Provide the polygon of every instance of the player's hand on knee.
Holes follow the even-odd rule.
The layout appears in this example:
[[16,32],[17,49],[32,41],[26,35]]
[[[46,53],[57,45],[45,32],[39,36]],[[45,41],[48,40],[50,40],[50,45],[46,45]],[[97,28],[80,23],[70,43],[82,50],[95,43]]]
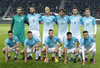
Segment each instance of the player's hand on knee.
[[11,48],[9,52],[12,52],[12,48]]
[[76,50],[73,52],[78,53],[79,52],[78,49],[74,49]]
[[93,36],[95,39],[96,35],[96,34],[94,34]]
[[83,65],[85,65],[85,60],[83,60]]
[[32,46],[31,51],[33,51],[34,47],[33,48]]
[[90,50],[89,50],[85,53],[88,54],[89,54]]

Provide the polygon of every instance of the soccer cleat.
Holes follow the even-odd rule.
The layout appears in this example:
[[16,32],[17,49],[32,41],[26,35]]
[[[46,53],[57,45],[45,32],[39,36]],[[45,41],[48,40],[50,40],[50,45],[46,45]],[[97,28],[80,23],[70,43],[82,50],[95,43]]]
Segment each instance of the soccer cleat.
[[90,62],[93,64],[95,64],[94,59],[90,59]]
[[8,60],[7,61],[12,57],[10,56],[8,56]]
[[74,58],[74,63],[76,63],[76,58]]
[[37,58],[35,62],[38,63],[38,59]]
[[52,60],[55,61],[55,57],[52,57]]
[[85,57],[85,61],[88,61],[87,57],[86,59]]
[[43,57],[42,60],[43,62],[45,59],[45,57]]
[[69,60],[68,56],[66,59]]
[[14,61],[17,62],[17,58],[14,58]]
[[27,59],[28,61],[31,60],[32,60],[32,56],[29,56]]
[[39,56],[38,59],[41,60],[41,56]]
[[61,60],[61,57],[59,57],[58,60]]
[[79,57],[78,61],[82,61],[83,60]]
[[57,58],[55,58],[55,63],[59,62]]
[[69,61],[73,61],[73,59],[74,58],[70,57]]

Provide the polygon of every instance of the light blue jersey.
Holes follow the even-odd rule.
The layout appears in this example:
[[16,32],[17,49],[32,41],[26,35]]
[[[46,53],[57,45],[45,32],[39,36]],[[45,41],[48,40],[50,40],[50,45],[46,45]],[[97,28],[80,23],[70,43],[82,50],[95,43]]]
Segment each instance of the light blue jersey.
[[89,35],[92,35],[93,33],[93,25],[96,25],[96,21],[94,17],[90,16],[91,17],[84,17],[83,19],[83,23],[82,23],[84,26],[84,30],[88,31]]
[[76,16],[72,15],[71,17],[70,15],[70,32],[72,32],[72,35],[76,36],[80,34],[80,28],[81,24],[83,21],[82,22],[82,17],[77,15]]
[[81,42],[81,46],[84,46],[85,48],[92,47],[92,43],[95,43],[95,41],[92,35],[90,35],[89,34],[88,39],[83,38],[85,37],[81,38],[80,44]]
[[64,42],[64,48],[73,49],[71,48],[76,48],[75,43],[76,42],[78,42],[78,39],[76,37],[72,37],[70,41],[69,42],[68,37]]
[[56,19],[58,23],[59,30],[58,33],[61,34],[66,34],[68,31],[68,23],[70,22],[69,17],[70,16],[65,15],[64,17],[58,16],[57,15]]
[[5,46],[12,47],[16,46],[16,43],[19,43],[19,41],[17,37],[15,36],[14,35],[11,41],[8,37],[5,41]]
[[60,43],[60,39],[56,36],[54,36],[54,34],[52,39],[49,38],[49,35],[45,40],[45,46],[48,46],[48,48],[52,48],[57,47],[57,43],[56,45],[57,42]]
[[41,15],[36,13],[37,14],[31,15],[33,14],[29,14],[28,13],[27,18],[29,22],[29,30],[38,30],[39,32],[39,22]]
[[40,42],[36,37],[32,37],[31,41],[28,37],[25,41],[24,44],[24,46],[27,46],[27,44],[29,49],[30,49],[34,46],[35,46]]
[[43,22],[44,25],[43,30],[46,30],[48,33],[49,29],[53,29],[53,23],[56,22],[56,18],[53,16],[52,15],[48,16],[44,15],[46,16],[43,16],[41,17],[40,22],[44,21]]

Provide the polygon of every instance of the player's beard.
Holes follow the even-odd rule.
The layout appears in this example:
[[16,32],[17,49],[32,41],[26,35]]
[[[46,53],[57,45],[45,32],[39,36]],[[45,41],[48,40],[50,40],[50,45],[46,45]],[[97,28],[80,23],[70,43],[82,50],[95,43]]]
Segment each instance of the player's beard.
[[35,12],[29,12],[33,15]]

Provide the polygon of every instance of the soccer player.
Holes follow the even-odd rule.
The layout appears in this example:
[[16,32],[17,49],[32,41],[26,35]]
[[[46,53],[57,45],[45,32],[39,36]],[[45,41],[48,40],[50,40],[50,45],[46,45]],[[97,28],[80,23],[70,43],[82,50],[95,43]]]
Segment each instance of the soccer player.
[[[27,17],[27,18],[29,22],[29,31],[31,31],[33,35],[34,36],[38,38],[40,42],[41,40],[39,28],[39,22],[41,15],[37,13],[35,13],[35,7],[33,6],[30,7],[30,13],[32,14],[28,14]],[[39,49],[39,60],[41,60],[41,46]],[[31,52],[30,57],[32,57],[32,53]]]
[[[59,47],[63,46],[62,45],[61,41],[60,40],[57,36],[54,36],[54,33],[52,29],[50,29],[48,33],[50,35],[46,37],[48,38],[45,39],[45,48],[42,49],[42,53],[45,52],[46,54],[46,59],[44,60],[47,64],[48,62],[49,64],[48,53],[53,53],[58,54],[59,50]],[[59,59],[55,58],[55,62],[58,62],[58,60]],[[56,42],[57,43],[58,41],[59,44],[57,48],[57,46]]]
[[[48,33],[49,29],[53,29],[53,23],[56,22],[56,18],[54,16],[50,15],[50,8],[49,7],[45,7],[45,15],[41,17],[40,22],[44,21],[43,22],[44,26],[43,27],[43,35],[42,40],[43,38],[42,42],[43,40],[42,44],[43,42],[43,47],[45,47],[45,42],[44,41],[48,35]],[[41,59],[44,60],[45,60],[45,56]],[[55,60],[53,56],[52,55],[52,59]]]
[[[24,53],[25,57],[25,62],[27,62],[27,55],[28,57],[30,56],[26,54],[30,53],[35,53],[36,55],[36,62],[35,60],[36,64],[38,61],[39,51],[39,47],[41,47],[41,44],[39,40],[37,39],[39,38],[34,37],[31,31],[28,31],[28,38],[25,40],[24,45],[25,46],[23,50],[21,52],[22,56]],[[28,60],[30,59],[29,57]],[[27,47],[27,45],[28,45],[28,46]]]
[[[82,21],[82,17],[80,16],[78,16],[78,10],[75,6],[72,11],[73,13],[74,14],[70,16],[70,31],[74,37],[76,37],[80,42],[81,36],[80,28]],[[73,58],[72,60],[73,55],[71,55],[70,61],[73,60]],[[77,60],[81,61],[80,55],[79,54],[79,59]]]
[[13,32],[12,31],[8,31],[8,36],[9,36],[5,41],[5,46],[2,51],[5,55],[5,62],[7,62],[11,57],[8,53],[8,52],[12,53],[10,52],[15,52],[14,60],[16,63],[17,59],[17,55],[19,54],[19,41],[17,37],[15,36],[13,36]]
[[[75,54],[74,63],[76,63],[76,59],[78,55],[78,48],[79,44],[80,44],[78,39],[75,37],[73,37],[71,32],[67,32],[67,38],[64,42],[64,50],[61,51],[61,53],[63,53],[65,57],[64,63],[65,65],[68,61],[66,56],[68,55],[66,54]],[[77,47],[75,46],[75,42],[77,42]]]
[[24,44],[25,36],[24,23],[27,23],[28,25],[28,22],[25,16],[20,13],[22,13],[22,9],[23,8],[19,7],[17,9],[17,14],[13,16],[11,26],[11,30],[12,32],[14,26],[14,36],[17,36],[20,41],[20,42],[22,45],[22,50],[24,48]]
[[80,43],[81,41],[82,50],[80,50],[78,51],[82,54],[83,60],[81,63],[83,63],[84,66],[85,64],[85,54],[87,54],[88,55],[91,51],[91,57],[90,61],[93,65],[95,62],[93,58],[95,56],[96,52],[96,46],[95,41],[93,36],[88,34],[88,31],[83,31],[83,36],[85,37],[81,38],[81,39]]
[[[84,26],[84,30],[88,31],[89,36],[90,35],[93,35],[94,39],[96,37],[97,27],[95,18],[90,15],[90,10],[91,9],[87,8],[85,10],[86,17],[83,18],[83,22],[82,23]],[[87,54],[85,57],[86,62],[88,59],[87,58]],[[93,28],[94,28],[94,29],[93,30]]]
[[[56,17],[58,26],[59,27],[58,32],[58,36],[62,43],[63,45],[63,43],[67,37],[66,38],[66,34],[68,31],[68,22],[71,22],[69,20],[69,16],[65,15],[66,11],[65,9],[60,9],[59,13],[60,15]],[[59,60],[61,60],[61,52],[60,54],[61,50],[61,46],[59,49]]]

